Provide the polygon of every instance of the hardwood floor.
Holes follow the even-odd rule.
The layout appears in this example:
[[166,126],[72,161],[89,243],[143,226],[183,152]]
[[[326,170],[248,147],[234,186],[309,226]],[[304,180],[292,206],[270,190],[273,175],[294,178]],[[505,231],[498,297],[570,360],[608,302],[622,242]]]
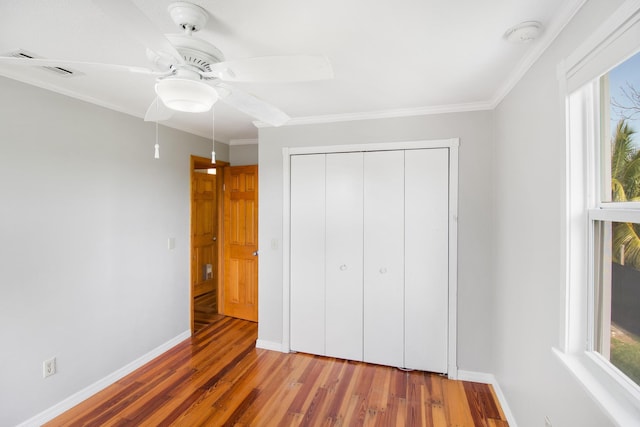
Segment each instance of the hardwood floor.
[[217,301],[217,291],[212,291],[196,297],[194,299],[194,331],[196,332],[208,326],[218,318]]
[[306,426],[508,426],[491,386],[482,384],[449,380],[438,375],[421,372],[406,372],[393,368],[303,354],[287,354],[254,348],[257,335],[257,323],[219,316],[214,323],[151,362],[50,422],[47,426]]

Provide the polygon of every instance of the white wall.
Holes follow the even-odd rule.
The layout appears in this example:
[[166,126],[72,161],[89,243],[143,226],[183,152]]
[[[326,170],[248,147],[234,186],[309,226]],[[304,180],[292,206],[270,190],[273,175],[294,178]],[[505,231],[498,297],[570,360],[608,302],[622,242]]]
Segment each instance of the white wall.
[[520,426],[542,426],[547,415],[555,426],[607,426],[612,424],[552,354],[551,348],[558,345],[563,320],[559,318],[562,286],[561,241],[562,208],[566,198],[564,190],[565,156],[565,127],[564,106],[556,76],[557,64],[567,56],[587,37],[622,3],[618,0],[596,0],[588,2],[564,31],[495,111],[495,181],[495,253],[493,260],[496,281],[492,293],[494,320],[492,345],[495,349],[493,370]]
[[[160,128],[161,159],[153,160],[154,125],[135,118],[0,77],[0,294],[0,426],[14,425],[39,413],[189,329],[189,154],[209,156],[211,141],[164,127]],[[58,374],[42,379],[42,361],[57,356]],[[176,237],[176,248],[172,252],[167,249],[168,237]]]
[[[458,353],[459,368],[487,373],[493,356],[490,341],[492,321],[491,305],[491,249],[493,242],[491,220],[491,172],[493,163],[491,141],[492,111],[476,112],[335,123],[260,129],[259,157],[260,161],[260,225],[259,234],[260,254],[259,277],[259,340],[278,345],[282,339],[282,315],[283,311],[282,290],[282,220],[283,198],[282,147],[293,147],[439,139],[460,137],[459,162],[459,293]],[[272,247],[272,240],[277,240],[277,250]]]
[[231,166],[254,165],[258,164],[258,144],[245,144],[243,145],[233,145],[229,147],[229,154],[230,162]]

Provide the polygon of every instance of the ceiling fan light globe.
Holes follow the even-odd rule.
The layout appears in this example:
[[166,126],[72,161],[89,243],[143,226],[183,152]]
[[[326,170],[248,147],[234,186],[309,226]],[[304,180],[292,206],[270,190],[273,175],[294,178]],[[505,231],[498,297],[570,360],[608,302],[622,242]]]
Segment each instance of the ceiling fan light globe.
[[171,109],[184,112],[204,112],[210,110],[213,105],[218,99],[218,95],[214,88],[202,82],[193,80],[177,78],[167,78],[156,83],[155,90],[157,94],[166,106]]

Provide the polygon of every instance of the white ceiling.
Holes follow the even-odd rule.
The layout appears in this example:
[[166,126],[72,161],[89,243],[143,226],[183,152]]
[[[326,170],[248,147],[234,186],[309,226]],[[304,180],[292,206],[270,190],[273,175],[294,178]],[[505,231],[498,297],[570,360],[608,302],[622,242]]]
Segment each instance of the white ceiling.
[[[192,0],[213,15],[206,28],[195,35],[215,44],[229,60],[257,56],[302,54],[325,55],[333,65],[335,80],[281,84],[234,84],[283,110],[297,122],[392,116],[444,111],[460,111],[491,108],[496,104],[559,31],[584,0],[353,0]],[[143,46],[89,0],[0,0],[0,55],[22,49],[46,58],[100,62],[149,67]],[[85,75],[71,78],[58,77],[38,68],[2,65],[0,74],[141,117],[154,98],[154,77],[77,67]],[[216,140],[224,142],[257,138],[257,130],[251,118],[219,102],[215,107]],[[164,33],[179,33],[166,11],[171,0],[131,0]],[[179,113],[164,124],[203,136],[211,136],[211,113]],[[510,44],[502,38],[506,29],[521,22],[537,20],[546,26],[541,38],[529,44]]]

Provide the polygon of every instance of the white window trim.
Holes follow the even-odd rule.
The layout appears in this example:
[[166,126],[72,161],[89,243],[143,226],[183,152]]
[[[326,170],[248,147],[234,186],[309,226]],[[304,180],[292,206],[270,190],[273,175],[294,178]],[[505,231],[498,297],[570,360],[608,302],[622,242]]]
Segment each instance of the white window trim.
[[598,83],[588,83],[622,62],[640,47],[640,0],[627,0],[593,34],[557,67],[561,94],[565,107],[567,125],[566,168],[566,203],[562,227],[563,243],[563,263],[565,267],[562,278],[564,284],[561,317],[565,322],[561,325],[559,345],[552,351],[575,376],[603,410],[618,425],[637,425],[640,414],[640,393],[637,386],[621,372],[600,355],[592,350],[593,325],[591,321],[593,281],[590,265],[593,258],[591,220],[640,222],[640,212],[630,209],[621,209],[620,203],[595,203],[599,198],[598,171],[594,169],[600,154],[595,148],[595,140],[599,133],[599,106],[594,102],[599,93]]

